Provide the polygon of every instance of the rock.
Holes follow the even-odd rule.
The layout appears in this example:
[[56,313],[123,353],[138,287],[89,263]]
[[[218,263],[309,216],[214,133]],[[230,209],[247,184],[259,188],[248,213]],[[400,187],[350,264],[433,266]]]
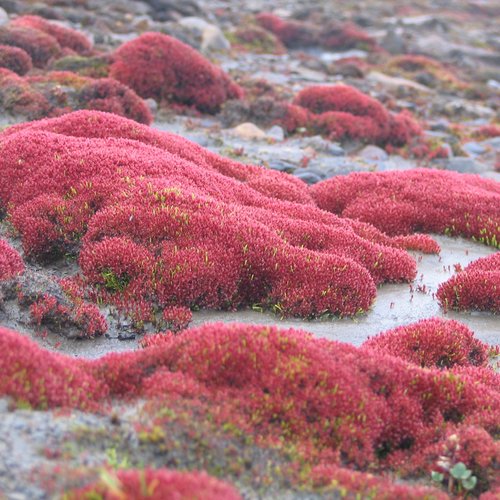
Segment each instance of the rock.
[[7,24],[9,21],[9,16],[7,12],[1,6],[0,9],[0,26]]
[[367,145],[356,155],[365,160],[382,161],[387,160],[389,156],[384,150],[376,146],[372,145]]
[[234,128],[230,130],[231,135],[233,135],[243,139],[249,140],[264,139],[266,138],[266,133],[254,124],[250,122],[246,122],[241,124]]
[[442,110],[447,116],[453,117],[482,118],[492,118],[496,113],[490,108],[481,104],[467,101],[463,99],[455,99],[445,104]]
[[374,82],[379,83],[385,86],[393,88],[404,87],[410,88],[424,93],[429,93],[434,92],[426,86],[405,78],[397,77],[393,77],[377,71],[372,71],[365,77],[369,80]]
[[146,99],[145,100],[145,101],[149,108],[152,113],[154,114],[156,113],[158,109],[158,105],[156,101],[154,99],[150,98]]
[[216,51],[224,51],[230,49],[231,45],[220,29],[220,28],[214,25],[208,25],[204,30],[202,36],[201,49],[203,52]]
[[382,40],[380,44],[382,48],[383,48],[392,54],[404,54],[407,50],[407,43],[404,37],[404,31],[400,28],[396,29],[390,28],[386,35]]
[[201,38],[203,34],[207,27],[212,26],[207,21],[201,18],[197,17],[184,17],[178,21],[178,24],[189,30]]
[[285,133],[282,127],[281,127],[277,125],[272,126],[267,132],[267,137],[268,137],[275,140],[275,141],[279,142],[283,141],[285,137]]
[[451,158],[442,160],[434,160],[433,164],[434,164],[440,168],[447,170],[450,170],[462,173],[471,173],[475,174],[480,173],[484,173],[489,170],[488,166],[472,158],[462,157],[455,157]]
[[305,182],[305,183],[310,184],[314,184],[323,180],[317,173],[306,170],[296,170],[293,175]]
[[477,156],[482,154],[486,152],[487,148],[483,145],[477,142],[474,141],[463,144],[461,148],[464,151],[471,156]]

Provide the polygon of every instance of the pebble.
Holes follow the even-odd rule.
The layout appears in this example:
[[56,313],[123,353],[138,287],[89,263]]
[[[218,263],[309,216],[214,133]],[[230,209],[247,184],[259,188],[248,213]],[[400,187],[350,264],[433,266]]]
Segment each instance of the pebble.
[[464,157],[456,157],[442,160],[433,160],[435,165],[446,170],[450,170],[462,173],[473,173],[471,174],[483,173],[489,170],[488,166],[472,158]]
[[242,139],[251,140],[255,140],[264,139],[267,137],[265,132],[254,124],[250,122],[245,122],[230,130],[231,135],[236,136]]
[[267,132],[267,137],[268,137],[275,140],[275,141],[279,142],[283,141],[285,137],[285,133],[282,127],[277,125],[272,126]]

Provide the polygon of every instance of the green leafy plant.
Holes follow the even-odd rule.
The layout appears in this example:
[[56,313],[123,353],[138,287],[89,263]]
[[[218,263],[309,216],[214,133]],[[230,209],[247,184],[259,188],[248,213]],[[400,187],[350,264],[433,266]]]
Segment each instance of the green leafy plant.
[[456,484],[457,493],[461,493],[464,491],[469,492],[474,489],[477,484],[477,478],[467,467],[463,462],[458,462],[446,472],[447,474],[435,471],[431,471],[431,477],[433,481],[442,484],[448,475],[448,490],[451,494]]

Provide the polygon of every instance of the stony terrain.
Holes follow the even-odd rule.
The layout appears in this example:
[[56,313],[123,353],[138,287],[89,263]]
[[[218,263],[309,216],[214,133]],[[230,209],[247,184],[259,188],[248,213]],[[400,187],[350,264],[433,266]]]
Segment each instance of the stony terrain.
[[258,0],[31,1],[0,0],[0,371],[0,499],[91,498],[353,498],[499,498],[500,406],[498,358],[500,342],[500,55],[499,6],[493,1],[468,0],[431,2]]

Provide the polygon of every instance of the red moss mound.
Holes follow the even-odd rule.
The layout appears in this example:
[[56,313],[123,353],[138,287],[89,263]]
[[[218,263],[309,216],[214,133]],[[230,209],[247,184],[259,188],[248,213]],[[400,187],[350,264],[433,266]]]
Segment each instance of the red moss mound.
[[320,465],[313,468],[311,472],[311,477],[312,483],[315,488],[320,488],[323,493],[339,494],[341,498],[345,497],[350,498],[349,494],[353,495],[352,498],[375,498],[383,500],[390,500],[396,498],[403,498],[409,500],[420,500],[424,499],[433,500],[448,500],[449,496],[436,488],[425,487],[421,486],[411,486],[393,483],[388,479],[370,474],[343,468],[336,465]]
[[0,100],[3,111],[15,116],[20,115],[29,119],[36,119],[46,116],[51,111],[52,107],[47,98],[41,93],[35,89],[24,79],[15,73],[7,69],[0,68]]
[[110,68],[110,76],[122,82],[133,89],[143,98],[151,98],[188,106],[192,106],[203,112],[215,113],[225,101],[229,99],[242,97],[242,91],[240,87],[231,81],[228,75],[211,63],[190,47],[172,37],[157,33],[146,33],[119,47],[114,55],[114,61]]
[[442,307],[446,309],[452,309],[460,311],[469,310],[480,310],[489,311],[495,313],[500,313],[500,253],[496,253],[491,255],[477,260],[468,265],[464,270],[451,277],[449,280],[439,286],[437,293],[437,297]]
[[14,115],[20,115],[31,119],[49,116],[59,116],[77,109],[90,109],[109,112],[132,119],[140,123],[149,124],[154,120],[146,103],[132,90],[125,85],[111,78],[94,79],[76,74],[68,71],[56,71],[22,78],[5,69],[0,69],[0,94],[4,96],[2,100],[2,106],[4,110]]
[[[217,424],[232,422],[242,429],[266,442],[279,440],[307,451],[305,457],[313,463],[326,453],[331,464],[336,464],[404,469],[414,473],[422,468],[422,458],[444,444],[457,425],[474,426],[491,435],[498,431],[500,408],[498,375],[486,368],[437,370],[425,368],[378,352],[313,337],[305,332],[260,326],[214,324],[184,331],[181,335],[165,334],[161,344],[140,351],[109,355],[97,360],[79,360],[46,352],[23,337],[7,330],[0,330],[0,358],[7,368],[0,375],[0,394],[41,407],[71,406],[84,408],[92,402],[103,403],[110,397],[152,398],[169,401],[171,396],[206,401],[207,411]],[[469,448],[470,456],[476,456],[472,444]]]
[[61,47],[55,38],[44,32],[30,27],[18,26],[11,24],[0,28],[0,44],[22,48],[31,58],[34,66],[38,68],[42,68],[46,66],[49,61],[60,56],[62,52]]
[[363,347],[369,348],[395,356],[423,367],[449,368],[455,366],[487,366],[488,362],[490,347],[474,338],[473,332],[464,325],[455,321],[433,318],[384,332],[364,343]]
[[63,496],[69,500],[86,500],[90,498],[99,498],[105,500],[189,500],[200,498],[227,500],[237,500],[242,499],[236,489],[226,483],[208,475],[204,472],[181,472],[164,469],[146,469],[142,470],[120,470],[108,473],[106,477],[113,477],[113,488],[109,481],[101,480],[80,490],[68,492]]
[[346,23],[342,24],[334,24],[325,28],[320,35],[320,44],[324,47],[329,49],[346,50],[357,48],[370,50],[375,48],[376,44],[375,40],[353,23]]
[[80,104],[79,108],[110,112],[148,125],[153,121],[153,117],[149,108],[145,102],[132,90],[125,85],[111,78],[104,78],[91,81],[82,87],[79,93],[78,97]]
[[[328,135],[332,138],[337,139],[349,138],[354,139],[361,139],[381,144],[390,144],[394,146],[402,146],[421,133],[421,129],[408,113],[393,115],[387,111],[381,103],[367,95],[352,87],[344,85],[337,85],[333,86],[311,86],[301,91],[294,99],[294,105],[304,108],[310,112],[305,123],[298,124]],[[289,117],[284,120],[290,132]],[[290,108],[290,113],[296,115],[294,108]]]
[[328,313],[349,315],[368,309],[374,297],[376,282],[413,280],[416,271],[413,259],[397,247],[402,245],[361,223],[343,220],[314,207],[304,184],[291,176],[227,160],[175,135],[159,132],[113,115],[95,112],[77,112],[60,118],[11,127],[2,137],[3,152],[0,197],[2,205],[11,207],[13,224],[21,233],[26,254],[34,258],[64,253],[69,248],[81,248],[80,263],[89,285],[104,299],[136,313],[144,320],[150,321],[152,306],[162,308],[172,305],[232,309],[242,305],[260,304],[282,314],[316,316]]
[[285,20],[271,13],[261,13],[255,17],[259,25],[277,36],[286,47],[301,47],[315,45],[318,43],[318,32],[313,25],[303,22],[291,20]]
[[83,34],[69,28],[64,27],[55,23],[48,21],[41,17],[33,15],[29,15],[19,17],[11,21],[10,25],[20,27],[38,30],[52,37],[57,41],[61,48],[65,48],[70,49],[75,52],[82,55],[88,55],[92,50],[92,43]]
[[21,76],[32,70],[32,62],[31,58],[27,52],[20,48],[7,45],[0,45],[0,67],[5,68]]
[[9,280],[20,274],[24,271],[24,263],[21,257],[16,250],[11,247],[4,239],[0,239],[0,281]]
[[419,231],[459,235],[475,239],[496,247],[500,238],[500,184],[492,180],[484,179],[479,176],[427,169],[414,169],[409,171],[370,173],[355,173],[345,176],[340,176],[318,183],[310,188],[310,192],[319,207],[342,216],[358,219],[370,223],[388,235],[404,235]]
[[96,394],[98,384],[86,368],[82,367],[72,358],[48,352],[42,349],[33,342],[20,334],[0,327],[0,364],[2,368],[0,375],[0,395],[12,397],[18,406],[28,406],[39,409],[62,407],[72,407],[84,409],[95,408],[93,401]]

